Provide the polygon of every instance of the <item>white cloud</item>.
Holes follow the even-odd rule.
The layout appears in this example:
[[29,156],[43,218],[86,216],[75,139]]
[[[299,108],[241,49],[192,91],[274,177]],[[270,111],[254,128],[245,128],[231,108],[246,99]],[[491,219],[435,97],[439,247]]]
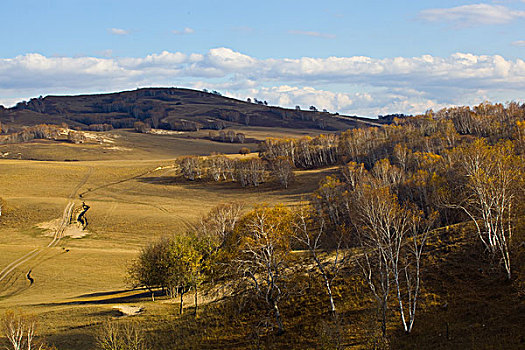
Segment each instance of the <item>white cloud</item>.
[[173,30],[172,33],[178,35],[184,35],[193,34],[195,32],[194,29],[187,27],[186,27],[182,30]]
[[419,18],[431,22],[449,22],[459,27],[482,25],[505,24],[517,19],[525,17],[525,11],[513,10],[501,5],[480,4],[465,5],[451,8],[444,8],[428,9],[424,10],[419,13]]
[[327,33],[323,33],[315,31],[307,31],[295,30],[291,30],[287,33],[295,35],[300,35],[314,37],[321,38],[332,39],[336,37],[336,35]]
[[[512,42],[512,45],[515,46],[521,47],[525,47],[525,40],[520,40]],[[525,3],[525,0],[524,1]]]
[[375,58],[360,56],[347,57],[258,59],[222,46],[209,50],[206,54],[173,52],[164,51],[141,57],[118,58],[114,57],[49,57],[33,53],[10,58],[0,59],[0,104],[11,104],[14,99],[29,96],[63,93],[81,93],[131,89],[141,86],[191,86],[218,90],[233,96],[265,99],[272,103],[292,107],[298,104],[306,108],[310,105],[342,113],[375,115],[393,112],[414,113],[449,104],[471,104],[487,99],[504,101],[522,98],[522,92],[525,88],[525,63],[523,59],[510,60],[498,55],[476,55],[468,53],[457,53],[447,57],[434,56]]
[[107,30],[112,34],[117,35],[128,35],[129,33],[129,31],[124,29],[116,28],[111,28]]

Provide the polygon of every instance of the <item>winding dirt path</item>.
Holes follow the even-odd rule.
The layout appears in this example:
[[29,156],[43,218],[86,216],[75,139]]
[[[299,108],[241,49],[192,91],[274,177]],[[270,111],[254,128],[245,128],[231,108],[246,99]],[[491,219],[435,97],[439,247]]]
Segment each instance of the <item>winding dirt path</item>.
[[[82,180],[73,190],[68,198],[68,202],[63,211],[62,217],[59,226],[55,231],[52,240],[44,247],[36,248],[28,253],[10,263],[0,271],[0,292],[7,292],[21,276],[25,278],[26,274],[25,270],[19,277],[17,274],[16,269],[24,265],[31,270],[45,260],[44,255],[52,248],[58,245],[61,240],[64,236],[64,233],[68,226],[75,204],[75,200],[77,197],[81,199],[87,195],[100,189],[109,187],[129,181],[163,170],[171,171],[175,166],[172,165],[168,166],[160,166],[137,175],[112,182],[77,193],[87,182],[92,173],[94,168],[91,166]],[[149,203],[137,202],[139,204],[150,205],[167,214],[174,215],[170,211],[163,207],[158,205],[153,205]],[[187,227],[190,223],[180,218]],[[10,296],[17,294],[20,291],[10,293]]]
[[[33,266],[29,267],[32,269],[36,266],[38,261],[37,259],[51,248],[57,245],[63,237],[64,232],[68,225],[75,203],[74,201],[77,193],[83,185],[85,185],[93,171],[93,167],[90,167],[88,171],[82,180],[74,189],[68,198],[68,202],[63,212],[62,218],[59,226],[56,230],[51,241],[45,247],[37,248],[18,259],[12,262],[0,271],[0,283],[4,280],[16,269],[22,265],[33,261]],[[10,288],[2,288],[0,285],[0,290]]]

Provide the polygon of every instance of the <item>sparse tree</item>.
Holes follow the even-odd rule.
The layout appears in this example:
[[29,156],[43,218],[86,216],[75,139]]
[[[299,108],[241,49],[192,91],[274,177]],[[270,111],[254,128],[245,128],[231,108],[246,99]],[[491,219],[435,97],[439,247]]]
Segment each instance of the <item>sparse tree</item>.
[[213,180],[217,182],[221,180],[221,179],[226,180],[227,178],[227,170],[225,165],[228,160],[224,155],[217,154],[212,156],[208,157],[207,161],[208,169],[208,174]]
[[523,185],[523,160],[519,157],[515,156],[512,144],[508,142],[490,146],[483,139],[478,139],[473,144],[456,149],[453,154],[459,174],[460,183],[455,185],[461,185],[463,194],[458,197],[462,199],[459,203],[456,195],[449,199],[449,206],[460,208],[470,217],[475,224],[478,236],[488,252],[493,256],[499,256],[503,264],[508,278],[511,279],[511,260],[510,247],[513,229],[512,217],[517,198],[517,193]]
[[422,253],[432,220],[423,219],[422,214],[405,204],[400,206],[397,198],[388,187],[374,188],[368,185],[360,185],[353,192],[353,201],[354,205],[352,221],[358,234],[358,240],[362,250],[362,258],[357,260],[370,290],[376,299],[382,315],[381,328],[384,336],[386,336],[388,301],[391,291],[395,290],[402,324],[406,333],[411,333],[414,322],[420,286],[421,273],[420,266]]
[[302,205],[294,211],[292,224],[293,238],[308,250],[310,258],[325,286],[330,305],[330,313],[336,318],[337,312],[334,299],[333,288],[334,280],[339,277],[341,270],[346,263],[349,256],[347,252],[343,248],[344,238],[345,234],[344,230],[338,230],[335,245],[331,247],[327,246],[327,233],[325,224],[323,218],[317,216],[313,208],[308,205]]
[[219,131],[219,136],[218,136],[220,141],[225,142],[226,140],[226,132],[222,130]]
[[219,204],[219,205],[211,209],[209,213],[201,219],[200,223],[199,230],[209,240],[210,245],[214,247],[213,250],[217,250],[224,245],[234,231],[241,218],[241,215],[244,205],[238,202],[231,202],[229,203]]
[[232,130],[228,130],[226,134],[227,140],[231,143],[235,142],[236,136],[235,132]]
[[279,206],[277,207],[259,207],[246,215],[240,225],[239,230],[242,236],[241,240],[240,254],[236,261],[240,274],[250,285],[255,295],[265,301],[267,305],[274,315],[279,335],[285,331],[279,306],[281,300],[291,257],[290,250],[290,212],[286,208]]
[[195,302],[197,302],[197,292],[203,278],[202,272],[202,252],[199,248],[199,243],[194,236],[186,235],[179,235],[169,238],[162,238],[158,241],[152,243],[143,249],[137,260],[133,262],[128,272],[129,279],[133,287],[137,287],[144,286],[150,290],[154,297],[153,288],[163,288],[171,297],[180,296],[180,314],[183,314],[183,298],[186,293],[193,289],[195,292]]
[[43,344],[37,344],[35,337],[36,325],[36,318],[17,314],[12,311],[7,311],[2,320],[2,324],[3,332],[10,345],[12,350],[20,350],[43,349]]
[[68,141],[76,144],[83,143],[84,143],[86,139],[84,134],[82,132],[78,131],[74,131],[70,130],[67,135],[67,137]]
[[183,177],[189,180],[195,180],[201,178],[203,174],[203,170],[200,158],[195,156],[187,156],[179,159],[178,162],[179,168]]
[[130,321],[127,322],[123,321],[110,321],[108,320],[102,324],[102,326],[97,330],[96,337],[98,348],[102,350],[145,350],[149,349],[147,342],[146,336],[140,325],[136,322]]
[[235,162],[235,178],[243,187],[250,186],[258,187],[262,183],[265,181],[266,175],[266,171],[264,162],[259,158],[249,158],[245,159],[239,160]]

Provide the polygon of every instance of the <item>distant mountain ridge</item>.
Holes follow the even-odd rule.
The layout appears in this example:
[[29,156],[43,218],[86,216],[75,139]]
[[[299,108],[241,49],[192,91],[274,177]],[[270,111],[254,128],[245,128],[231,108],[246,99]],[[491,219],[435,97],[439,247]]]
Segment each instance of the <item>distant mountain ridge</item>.
[[67,124],[71,127],[87,130],[103,130],[109,128],[132,128],[136,122],[142,122],[154,128],[184,131],[193,131],[201,129],[217,130],[242,125],[248,126],[279,127],[299,129],[316,129],[330,131],[336,131],[364,125],[378,125],[387,121],[381,120],[374,120],[352,116],[346,116],[313,110],[297,110],[267,105],[261,101],[249,102],[222,96],[218,93],[180,88],[144,88],[136,90],[112,93],[70,96],[50,96],[34,98],[27,102],[20,102],[14,108],[0,109],[0,122],[12,128],[42,124]]

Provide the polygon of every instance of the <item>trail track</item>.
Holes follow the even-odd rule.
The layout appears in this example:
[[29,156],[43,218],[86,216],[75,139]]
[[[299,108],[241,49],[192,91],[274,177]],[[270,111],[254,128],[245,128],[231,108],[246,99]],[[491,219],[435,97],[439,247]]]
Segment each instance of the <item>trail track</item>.
[[[7,277],[19,267],[28,263],[32,263],[30,269],[37,265],[41,256],[59,243],[63,236],[64,232],[68,225],[75,203],[76,194],[80,189],[87,182],[93,171],[93,167],[90,167],[83,179],[74,189],[68,198],[68,202],[63,212],[62,218],[59,227],[55,230],[52,241],[44,247],[35,249],[18,259],[12,262],[0,271],[0,287],[0,291],[5,291],[13,284],[7,283],[1,283],[3,281],[7,279]],[[9,278],[6,282],[10,280]]]
[[[51,248],[56,247],[64,236],[64,232],[67,228],[75,205],[75,200],[77,197],[81,199],[86,195],[100,189],[105,188],[133,180],[158,171],[168,169],[168,173],[175,167],[173,166],[160,166],[156,168],[131,177],[109,183],[93,188],[87,190],[78,194],[79,190],[86,184],[93,171],[93,167],[90,167],[83,179],[73,190],[68,198],[68,202],[63,211],[59,226],[54,232],[52,240],[44,247],[36,248],[10,263],[0,271],[0,292],[4,297],[9,296],[13,296],[26,289],[24,288],[14,291],[9,291],[22,276],[25,280],[26,269],[31,270],[45,260],[45,255]],[[152,205],[153,206],[163,212],[168,213],[170,212],[162,206]],[[17,270],[20,266],[25,266],[24,272]],[[151,205],[151,203],[142,203],[136,202],[139,204]],[[186,222],[182,222],[186,225],[190,224]]]
[[176,166],[172,165],[170,166],[166,166],[164,167],[160,166],[152,170],[149,170],[140,174],[120,180],[116,181],[106,184],[93,188],[89,188],[89,189],[79,194],[79,197],[82,198],[86,195],[90,193],[94,192],[100,189],[112,186],[136,179],[149,174],[162,170],[168,169],[172,169]]
[[[143,172],[139,174],[92,188],[90,188],[83,192],[79,194],[79,198],[86,198],[90,194],[96,191],[101,189],[106,188],[127,182],[162,170],[167,170],[158,176],[159,178],[171,172],[175,169],[175,165],[169,165],[167,166],[159,166],[154,169]],[[186,228],[192,228],[193,224],[179,215],[167,209],[161,205],[148,202],[130,200],[115,194],[109,196],[122,203],[126,203],[143,205],[152,207],[164,213],[172,215],[177,217],[182,223]],[[150,183],[154,183],[152,180]]]

